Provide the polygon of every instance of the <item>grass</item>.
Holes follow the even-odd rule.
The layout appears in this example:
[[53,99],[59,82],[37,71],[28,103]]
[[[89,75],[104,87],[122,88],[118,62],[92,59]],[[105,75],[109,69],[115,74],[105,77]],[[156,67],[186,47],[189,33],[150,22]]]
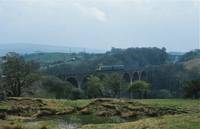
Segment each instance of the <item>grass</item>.
[[82,108],[86,106],[90,103],[95,101],[97,99],[81,99],[83,100],[70,101],[72,100],[63,101],[63,106],[66,107],[66,106],[69,107],[75,107]]
[[42,63],[46,62],[47,63],[51,63],[55,61],[67,59],[68,61],[71,57],[72,56],[68,53],[63,53],[55,52],[53,53],[38,53],[30,54],[26,57],[24,58],[27,60],[37,60],[37,61]]
[[[85,125],[78,128],[96,129],[109,128],[117,129],[130,128],[165,128],[170,129],[181,128],[194,128],[192,129],[200,128],[200,100],[188,99],[146,99],[142,100],[116,99],[106,98],[102,100],[111,100],[113,102],[103,103],[107,105],[113,106],[112,104],[117,107],[121,107],[126,106],[127,102],[132,102],[135,104],[131,108],[139,109],[143,109],[147,107],[151,107],[155,109],[164,108],[186,111],[187,113],[176,114],[174,115],[169,115],[154,117],[142,117],[136,121],[124,123],[116,124],[95,124]],[[98,99],[93,99],[73,100],[75,101],[62,99],[61,100],[51,99],[29,98],[18,98],[14,97],[9,101],[3,101],[0,105],[0,110],[4,110],[7,109],[11,110],[14,108],[18,107],[23,109],[30,105],[34,106],[35,102],[43,103],[44,105],[41,107],[32,107],[30,108],[45,109],[54,109],[58,111],[67,109],[76,108],[85,108],[88,104],[92,103]],[[40,121],[37,123],[32,123],[33,125],[28,124],[22,120],[26,119],[32,119],[34,118],[26,117],[12,116],[8,116],[6,120],[0,120],[0,126],[5,124],[9,125],[12,122],[21,126],[24,128],[32,129],[41,127],[43,125],[47,125],[47,128],[59,128],[58,123],[54,122],[44,121]],[[10,101],[13,99],[19,101]],[[95,107],[98,108],[100,107]]]
[[132,101],[139,102],[140,102],[144,104],[147,104],[153,107],[163,107],[174,108],[178,109],[176,108],[181,108],[182,110],[191,111],[195,111],[193,112],[198,111],[199,113],[200,109],[200,101],[198,98],[197,100],[193,99],[145,99],[141,100],[134,100]]
[[169,129],[175,129],[179,128],[184,129],[199,129],[200,127],[200,114],[195,113],[191,113],[191,114],[170,115],[159,117],[150,118],[138,120],[138,121],[124,123],[116,124],[109,124],[85,125],[79,128],[86,129],[123,129],[158,129],[162,128]]

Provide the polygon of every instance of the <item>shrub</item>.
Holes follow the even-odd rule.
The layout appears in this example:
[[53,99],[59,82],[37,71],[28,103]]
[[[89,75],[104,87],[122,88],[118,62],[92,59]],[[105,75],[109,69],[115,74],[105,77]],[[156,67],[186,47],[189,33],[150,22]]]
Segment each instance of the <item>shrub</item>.
[[172,97],[172,95],[170,91],[165,89],[161,89],[160,91],[159,89],[158,98],[163,99],[173,98]]

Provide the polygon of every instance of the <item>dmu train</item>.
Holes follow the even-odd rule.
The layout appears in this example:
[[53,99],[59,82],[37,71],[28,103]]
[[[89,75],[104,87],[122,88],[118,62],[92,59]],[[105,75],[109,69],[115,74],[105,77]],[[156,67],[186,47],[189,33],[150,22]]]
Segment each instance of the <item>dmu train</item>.
[[120,70],[124,70],[124,65],[114,65],[110,66],[98,66],[96,69],[96,71],[111,71]]

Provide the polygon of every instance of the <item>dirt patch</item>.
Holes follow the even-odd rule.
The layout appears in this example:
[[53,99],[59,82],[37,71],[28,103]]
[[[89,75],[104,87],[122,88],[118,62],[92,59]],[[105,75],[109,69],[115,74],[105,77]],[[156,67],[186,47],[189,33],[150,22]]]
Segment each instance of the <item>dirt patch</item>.
[[99,99],[95,101],[84,107],[90,110],[92,114],[98,115],[111,116],[115,116],[115,115],[123,117],[131,118],[135,118],[140,115],[145,115],[151,117],[162,116],[168,114],[172,115],[175,114],[186,113],[186,112],[179,109],[175,109],[163,107],[152,107],[146,104],[135,102],[129,100],[119,99],[115,99],[109,100]]
[[9,105],[11,106],[15,106],[20,105],[22,107],[42,107],[46,105],[46,103],[45,105],[41,99],[32,100],[34,99],[20,99],[8,98],[8,99],[2,102],[2,104],[7,103],[11,104]]
[[6,112],[2,112],[4,113],[0,113],[0,119],[4,120],[6,118],[7,114]]
[[[63,115],[70,114],[75,112],[81,114],[91,114],[103,116],[113,116],[130,117],[134,118],[138,116],[139,115],[145,115],[151,117],[162,116],[168,114],[178,114],[185,113],[187,112],[180,110],[182,109],[176,109],[164,107],[159,107],[157,106],[153,107],[139,102],[135,102],[130,100],[120,99],[98,99],[84,107],[80,109],[81,108],[75,107],[68,107],[68,109],[64,109],[64,110],[61,109],[55,110],[56,107],[60,107],[61,103],[61,102],[51,100],[33,99],[21,99],[9,98],[1,103],[1,105],[5,106],[4,108],[0,109],[0,113],[6,112],[9,115],[14,115],[26,117],[32,117],[30,116],[40,117],[48,115]],[[8,104],[11,108],[8,108],[4,105]]]
[[99,116],[108,116],[108,112],[106,111],[99,111],[101,112],[97,112],[96,115]]
[[0,126],[0,129],[22,129],[22,127],[16,124],[14,125],[6,125]]
[[74,109],[70,109],[72,110],[67,110],[56,112],[55,115],[65,115],[74,113],[76,110]]
[[82,109],[81,112],[80,110],[81,114],[86,115],[90,115],[91,113],[91,112],[88,108],[84,108],[86,109]]
[[130,111],[126,113],[122,113],[121,116],[123,118],[135,118],[139,115],[141,114],[141,113],[134,111]]
[[34,100],[30,99],[22,99],[8,98],[8,99],[2,102],[1,105],[2,105],[6,108],[2,109],[0,109],[0,112],[5,112],[10,115],[27,116],[27,117],[30,116],[36,112],[37,112],[38,109],[44,106],[45,106],[47,105],[43,103],[42,100],[38,99]]

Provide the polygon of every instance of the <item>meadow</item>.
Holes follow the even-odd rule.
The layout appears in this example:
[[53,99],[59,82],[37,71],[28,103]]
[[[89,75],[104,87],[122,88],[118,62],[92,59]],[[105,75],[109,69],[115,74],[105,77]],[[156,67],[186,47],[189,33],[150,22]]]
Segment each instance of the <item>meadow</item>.
[[[0,103],[0,111],[8,114],[4,120],[0,120],[0,127],[2,128],[5,126],[10,126],[10,127],[18,125],[26,129],[30,128],[34,129],[36,128],[40,128],[45,125],[48,128],[61,128],[59,122],[46,120],[46,118],[60,117],[58,114],[61,112],[74,111],[69,114],[62,114],[63,116],[72,115],[84,115],[83,111],[85,110],[89,111],[88,120],[92,117],[94,118],[97,117],[100,113],[104,112],[104,115],[101,114],[102,119],[109,117],[127,118],[130,121],[119,123],[113,123],[85,124],[74,127],[75,128],[113,128],[192,128],[196,129],[200,128],[200,101],[192,99],[144,99],[140,100],[122,99],[114,99],[110,98],[100,99],[93,99],[71,100],[67,100],[63,99],[59,100],[53,99],[27,98],[22,98],[12,97]],[[42,111],[48,111],[52,114],[46,114],[39,118],[37,117],[32,117],[36,114]],[[70,126],[65,126],[66,129]]]

